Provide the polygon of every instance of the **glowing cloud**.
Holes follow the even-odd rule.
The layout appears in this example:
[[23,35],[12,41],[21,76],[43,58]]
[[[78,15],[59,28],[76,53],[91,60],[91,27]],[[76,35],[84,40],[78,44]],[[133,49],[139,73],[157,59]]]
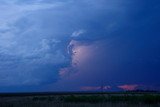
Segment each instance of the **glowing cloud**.
[[93,52],[92,51],[94,50],[94,46],[90,44],[85,44],[85,43],[74,40],[71,40],[68,46],[68,53],[71,57],[71,59],[70,66],[63,68],[60,69],[59,74],[62,77],[70,76],[68,75],[76,71],[80,71],[81,68],[81,71],[84,67],[84,65],[86,65],[91,57],[93,56]]
[[124,85],[118,86],[118,88],[129,91],[132,91],[137,89],[139,85],[135,84],[131,85]]

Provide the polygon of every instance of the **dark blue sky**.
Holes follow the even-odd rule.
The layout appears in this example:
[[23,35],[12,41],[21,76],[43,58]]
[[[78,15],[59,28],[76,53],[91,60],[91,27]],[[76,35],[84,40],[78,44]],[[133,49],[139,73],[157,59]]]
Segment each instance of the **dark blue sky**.
[[96,90],[100,90],[102,83],[105,90],[111,91],[124,90],[144,89],[155,90],[160,90],[160,0],[26,0],[0,0],[0,78],[0,92],[10,92],[33,91],[78,91],[83,90],[87,91]]

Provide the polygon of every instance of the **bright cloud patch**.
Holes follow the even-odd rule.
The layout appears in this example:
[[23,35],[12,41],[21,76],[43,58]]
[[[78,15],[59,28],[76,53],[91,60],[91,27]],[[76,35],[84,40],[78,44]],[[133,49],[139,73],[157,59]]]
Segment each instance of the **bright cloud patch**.
[[94,44],[89,44],[82,42],[74,40],[71,40],[67,48],[68,48],[68,53],[71,57],[71,61],[69,66],[64,68],[60,69],[59,74],[61,77],[68,76],[71,74],[74,75],[74,73],[76,73],[81,72],[84,68],[85,70],[85,67],[90,59],[93,57],[94,48]]
[[85,33],[86,31],[82,29],[77,31],[76,31],[72,33],[71,37],[77,37]]
[[140,86],[136,84],[135,84],[133,85],[122,85],[117,87],[124,90],[131,91],[135,90]]

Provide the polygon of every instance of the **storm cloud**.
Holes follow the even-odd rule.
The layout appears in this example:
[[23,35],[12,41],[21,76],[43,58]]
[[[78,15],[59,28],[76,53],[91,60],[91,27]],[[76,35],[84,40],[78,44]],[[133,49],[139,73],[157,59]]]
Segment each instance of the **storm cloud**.
[[[158,0],[153,1],[125,0],[81,0],[79,1],[73,0],[13,0],[0,0],[0,75],[0,86],[7,90],[11,87],[21,87],[26,91],[34,91],[26,88],[27,87],[32,87],[42,89],[42,91],[47,90],[79,90],[82,86],[99,87],[103,80],[105,86],[117,87],[121,84],[134,84],[136,83],[148,85],[159,85],[158,79],[160,58],[159,55],[160,51],[159,50],[160,46],[159,41],[160,39],[158,30],[160,21],[158,20],[160,16],[158,15],[159,7]],[[20,89],[14,88],[10,91],[15,91]],[[72,85],[70,84],[74,81]]]

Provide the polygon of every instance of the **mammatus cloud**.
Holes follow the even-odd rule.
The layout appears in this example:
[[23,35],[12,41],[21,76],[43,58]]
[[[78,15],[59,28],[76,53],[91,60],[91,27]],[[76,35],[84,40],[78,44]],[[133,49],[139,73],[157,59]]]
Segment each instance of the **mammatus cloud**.
[[137,89],[139,86],[140,85],[134,84],[133,85],[131,84],[132,85],[127,84],[126,85],[122,85],[118,86],[118,88],[128,91],[132,91]]

